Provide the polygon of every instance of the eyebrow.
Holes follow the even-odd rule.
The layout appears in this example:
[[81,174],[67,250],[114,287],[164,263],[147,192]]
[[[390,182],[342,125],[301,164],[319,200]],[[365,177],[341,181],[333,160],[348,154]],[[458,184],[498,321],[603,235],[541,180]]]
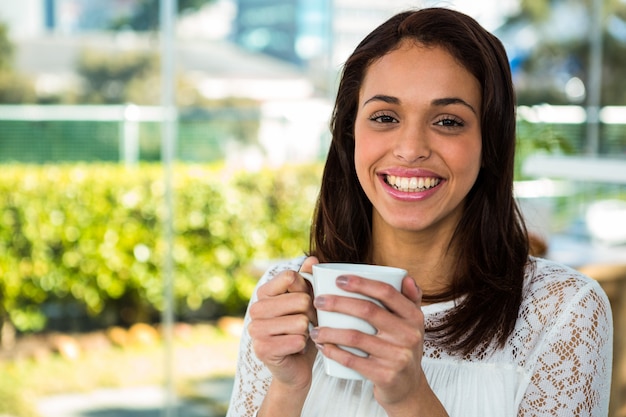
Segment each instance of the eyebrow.
[[376,101],[380,101],[391,104],[400,104],[400,100],[396,97],[386,95],[382,95],[378,94],[373,96],[367,100],[363,103],[363,107],[369,103],[372,102]]
[[467,107],[475,114],[477,114],[477,113],[473,106],[468,103],[462,99],[460,98],[454,97],[450,97],[452,98],[444,98],[436,99],[432,101],[432,104],[436,106],[443,106],[457,104],[463,105]]
[[[468,107],[474,114],[478,114],[477,113],[473,106],[468,103],[464,100],[460,98],[454,97],[447,98],[443,98],[435,99],[430,103],[435,106],[444,106],[458,104]],[[400,104],[400,99],[396,97],[386,95],[378,94],[373,96],[367,100],[363,103],[363,107],[369,103],[376,101],[380,101],[391,104]]]

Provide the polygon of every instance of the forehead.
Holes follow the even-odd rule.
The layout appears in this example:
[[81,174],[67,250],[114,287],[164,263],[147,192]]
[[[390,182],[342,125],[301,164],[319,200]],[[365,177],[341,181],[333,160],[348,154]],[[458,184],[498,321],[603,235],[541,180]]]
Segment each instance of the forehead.
[[396,48],[371,63],[365,72],[363,82],[360,89],[359,99],[361,103],[364,95],[384,93],[400,97],[413,95],[424,96],[431,95],[445,97],[462,95],[466,99],[471,99],[474,105],[479,106],[481,99],[481,87],[478,81],[446,48],[436,45],[427,45],[411,40],[403,40]]

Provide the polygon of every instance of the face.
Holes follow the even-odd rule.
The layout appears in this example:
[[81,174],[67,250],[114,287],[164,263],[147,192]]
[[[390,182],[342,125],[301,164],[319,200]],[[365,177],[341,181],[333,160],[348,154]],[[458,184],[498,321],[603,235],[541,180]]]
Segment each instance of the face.
[[441,47],[426,47],[414,42],[404,41],[400,47],[371,64],[366,73],[359,95],[358,109],[355,122],[355,166],[359,181],[374,208],[373,219],[374,234],[404,231],[423,233],[430,232],[453,231],[461,217],[464,201],[478,175],[481,164],[481,134],[480,117],[481,91],[479,81]]

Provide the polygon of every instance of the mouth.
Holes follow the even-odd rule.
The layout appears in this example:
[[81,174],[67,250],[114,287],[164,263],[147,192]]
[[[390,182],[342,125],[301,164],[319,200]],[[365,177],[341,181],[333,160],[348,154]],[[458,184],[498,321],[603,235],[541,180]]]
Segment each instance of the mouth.
[[397,190],[405,192],[422,192],[437,186],[441,182],[441,178],[431,177],[405,177],[390,175],[384,175],[383,178],[386,184]]

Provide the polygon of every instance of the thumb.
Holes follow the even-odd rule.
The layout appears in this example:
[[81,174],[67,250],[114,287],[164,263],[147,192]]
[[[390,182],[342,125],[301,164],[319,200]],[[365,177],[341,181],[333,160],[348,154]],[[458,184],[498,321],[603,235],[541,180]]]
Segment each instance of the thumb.
[[402,293],[419,307],[421,308],[422,295],[422,291],[420,287],[416,283],[413,278],[406,276],[402,283]]

